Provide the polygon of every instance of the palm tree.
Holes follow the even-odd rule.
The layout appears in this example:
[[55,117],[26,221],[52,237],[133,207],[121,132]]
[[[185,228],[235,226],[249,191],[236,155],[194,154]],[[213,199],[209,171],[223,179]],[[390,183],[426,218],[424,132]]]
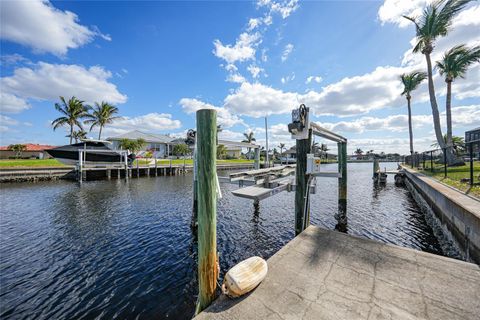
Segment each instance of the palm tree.
[[67,125],[70,127],[70,144],[72,143],[74,127],[76,126],[83,130],[82,125],[80,120],[88,115],[88,108],[82,104],[84,102],[79,100],[75,97],[70,98],[67,102],[64,97],[60,97],[61,103],[55,103],[55,108],[64,115],[52,121],[53,130],[55,130],[59,127]]
[[98,139],[101,139],[102,130],[105,125],[113,122],[114,120],[120,118],[114,114],[118,114],[119,110],[118,108],[106,102],[102,101],[100,104],[95,101],[95,107],[92,108],[92,113],[87,116],[88,120],[85,121],[86,124],[91,124],[90,131],[97,126],[99,127],[99,132]]
[[73,133],[66,136],[66,137],[73,138],[75,141],[76,144],[79,141],[77,140],[86,139],[86,138],[87,133],[83,130],[79,130],[77,131],[73,131]]
[[362,149],[361,148],[357,148],[354,152],[357,156],[360,156],[364,153]]
[[428,86],[433,119],[436,138],[440,146],[444,149],[445,145],[443,139],[437,102],[436,100],[433,80],[431,58],[430,56],[433,50],[435,40],[439,37],[447,35],[452,23],[452,21],[456,14],[464,8],[471,0],[440,0],[430,4],[425,8],[420,18],[403,16],[407,19],[414,23],[416,28],[416,38],[417,42],[413,50],[414,53],[420,52],[425,55],[427,66]]
[[410,143],[410,153],[412,156],[414,152],[413,145],[413,133],[412,126],[411,103],[411,92],[414,91],[427,76],[424,72],[415,71],[408,74],[401,75],[401,80],[404,86],[404,91],[400,94],[405,96],[407,100],[408,116],[409,135]]
[[[457,136],[452,136],[452,142],[453,148],[457,153],[465,151],[465,142],[463,137]],[[439,144],[436,142],[431,144],[431,147],[439,148]],[[446,144],[447,139],[447,135],[444,135],[443,138]]]
[[[249,143],[253,143],[251,142],[256,141],[253,131],[251,131],[247,133],[243,133],[243,134],[245,138],[242,142]],[[251,149],[249,146],[248,151],[249,157],[250,155]]]
[[457,77],[464,78],[469,66],[474,63],[480,61],[480,46],[469,48],[464,45],[458,45],[447,51],[443,56],[441,61],[437,61],[436,65],[440,74],[445,76],[445,81],[447,85],[446,106],[447,137],[446,142],[447,148],[452,148],[453,143],[452,136],[451,100],[452,83]]
[[279,149],[280,147],[280,164],[282,164],[283,149],[285,148],[285,144],[284,143],[280,143],[278,146]]
[[12,144],[7,147],[7,150],[15,152],[15,158],[17,158],[17,159],[21,157],[23,150],[24,152],[27,148],[28,147],[24,144]]
[[327,144],[322,143],[320,146],[321,153],[326,157],[324,158],[328,158],[327,151],[329,151],[329,149],[327,145]]

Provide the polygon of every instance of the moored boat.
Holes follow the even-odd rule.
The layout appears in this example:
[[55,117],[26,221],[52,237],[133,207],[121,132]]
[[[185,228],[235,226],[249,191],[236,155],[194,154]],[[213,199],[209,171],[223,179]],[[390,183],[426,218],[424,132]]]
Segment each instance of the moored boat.
[[109,164],[116,163],[122,163],[125,161],[124,156],[120,151],[109,149],[108,145],[112,142],[107,141],[86,139],[79,143],[63,146],[48,150],[46,152],[62,163],[68,165],[74,165],[78,164],[80,151],[84,151],[82,160],[84,164],[100,164],[105,163]]

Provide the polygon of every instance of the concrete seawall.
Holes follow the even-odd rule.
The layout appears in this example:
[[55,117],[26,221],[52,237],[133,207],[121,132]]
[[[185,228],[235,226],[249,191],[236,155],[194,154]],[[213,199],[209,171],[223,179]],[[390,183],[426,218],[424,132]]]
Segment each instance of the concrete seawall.
[[[176,164],[170,167],[164,165],[156,167],[150,166],[132,167],[126,172],[124,168],[105,168],[99,167],[85,168],[83,172],[85,179],[92,180],[107,179],[114,178],[112,179],[125,178],[126,173],[130,178],[134,178],[148,176],[156,176],[177,175],[186,172],[190,172],[194,169],[192,165],[185,166]],[[0,183],[11,182],[29,182],[53,180],[64,179],[77,180],[78,173],[75,167],[44,167],[35,168],[14,168],[0,169]],[[249,169],[253,169],[253,163],[228,163],[226,164],[217,164],[217,170],[228,170]]]
[[[464,260],[480,264],[480,201],[466,195],[433,179],[408,168],[404,168],[407,180],[407,185],[421,208],[422,207],[428,206],[441,224],[443,229],[452,237],[459,249],[465,253]],[[418,196],[422,197],[419,201]]]

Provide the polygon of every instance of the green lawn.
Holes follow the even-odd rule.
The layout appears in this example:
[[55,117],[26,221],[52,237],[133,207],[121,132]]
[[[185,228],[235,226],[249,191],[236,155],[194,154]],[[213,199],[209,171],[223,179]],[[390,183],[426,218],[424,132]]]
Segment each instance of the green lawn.
[[430,171],[430,163],[425,162],[425,170],[418,170],[426,175],[431,176],[442,182],[458,189],[466,193],[480,198],[480,182],[479,178],[480,172],[480,161],[474,161],[474,178],[475,186],[470,186],[469,182],[465,183],[460,181],[465,178],[470,178],[470,166],[468,162],[465,166],[451,167],[447,167],[447,177],[445,178],[443,165],[435,164],[433,165],[434,171]]
[[55,159],[41,159],[43,160],[35,159],[9,159],[7,160],[0,160],[0,168],[17,168],[40,167],[54,167],[63,166],[65,165],[61,163]]

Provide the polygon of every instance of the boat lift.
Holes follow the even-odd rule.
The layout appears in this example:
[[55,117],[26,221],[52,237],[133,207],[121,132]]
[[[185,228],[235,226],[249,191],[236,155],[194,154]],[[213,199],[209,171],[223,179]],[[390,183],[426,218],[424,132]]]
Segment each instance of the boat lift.
[[[296,165],[285,165],[276,167],[231,173],[228,177],[219,177],[222,182],[238,183],[239,187],[245,187],[231,192],[236,196],[256,200],[262,200],[283,191],[295,191],[296,185],[294,176],[296,171]],[[309,121],[308,116],[309,110],[302,104],[299,109],[292,110],[292,122],[288,126],[292,139],[303,140],[309,139],[309,132],[314,135],[339,143],[346,143],[347,139],[320,126],[315,123]],[[342,172],[321,171],[320,167],[321,159],[308,152],[307,157],[307,165],[305,173],[313,177],[312,181],[309,185],[310,193],[314,194],[316,190],[316,177],[325,177],[342,178]]]

